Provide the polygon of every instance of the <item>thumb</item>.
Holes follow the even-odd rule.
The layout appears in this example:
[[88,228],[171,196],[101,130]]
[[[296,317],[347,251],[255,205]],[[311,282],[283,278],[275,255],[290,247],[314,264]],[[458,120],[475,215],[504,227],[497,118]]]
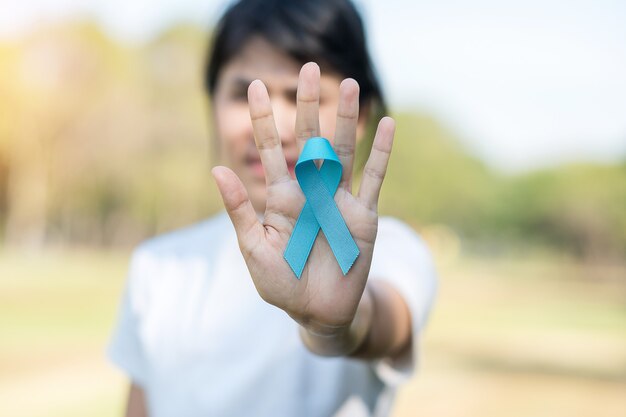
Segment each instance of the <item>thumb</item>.
[[243,184],[236,174],[229,168],[222,166],[216,166],[211,171],[220,193],[226,210],[236,231],[240,246],[243,252],[252,247],[249,242],[255,243],[254,235],[260,225],[253,207],[248,197],[248,194]]

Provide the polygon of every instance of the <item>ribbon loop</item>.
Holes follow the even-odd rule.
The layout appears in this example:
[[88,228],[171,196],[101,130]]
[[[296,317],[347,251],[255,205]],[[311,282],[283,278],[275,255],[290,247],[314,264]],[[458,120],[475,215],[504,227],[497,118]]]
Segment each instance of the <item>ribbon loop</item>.
[[[359,250],[334,200],[334,195],[341,179],[342,171],[341,162],[327,139],[315,136],[307,141],[295,167],[296,177],[305,196],[306,202],[295,225],[284,253],[284,257],[299,280],[320,228],[323,232],[344,275],[346,275],[358,256]],[[319,170],[315,164],[315,160],[324,160]]]

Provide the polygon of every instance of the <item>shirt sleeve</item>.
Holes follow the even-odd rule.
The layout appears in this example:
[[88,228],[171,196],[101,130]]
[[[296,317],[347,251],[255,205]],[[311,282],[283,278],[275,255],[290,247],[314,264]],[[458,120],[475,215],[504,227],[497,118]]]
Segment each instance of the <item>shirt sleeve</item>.
[[379,227],[370,270],[370,279],[385,281],[394,287],[403,297],[409,309],[411,316],[412,338],[412,349],[394,360],[385,358],[373,361],[372,365],[379,378],[388,385],[398,385],[408,380],[414,373],[418,363],[419,343],[419,336],[426,322],[434,300],[437,288],[437,278],[434,264],[431,254],[423,240],[406,224],[394,218],[386,217],[379,219]]
[[147,370],[147,363],[140,335],[142,310],[141,296],[143,296],[141,289],[141,271],[139,257],[136,251],[131,260],[129,272],[119,308],[117,321],[107,351],[107,355],[112,362],[127,374],[134,383],[140,386],[145,386]]

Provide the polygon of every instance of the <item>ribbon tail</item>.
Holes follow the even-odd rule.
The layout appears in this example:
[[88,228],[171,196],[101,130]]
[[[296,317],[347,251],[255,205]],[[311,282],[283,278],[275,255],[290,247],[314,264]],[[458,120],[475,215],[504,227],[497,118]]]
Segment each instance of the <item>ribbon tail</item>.
[[298,279],[300,278],[309,255],[320,228],[317,220],[312,210],[311,205],[307,202],[300,213],[291,235],[284,253],[284,257]]
[[359,249],[351,235],[345,222],[336,206],[334,211],[336,215],[327,214],[330,218],[319,220],[321,227],[326,238],[344,275],[346,275],[358,257],[360,253]]

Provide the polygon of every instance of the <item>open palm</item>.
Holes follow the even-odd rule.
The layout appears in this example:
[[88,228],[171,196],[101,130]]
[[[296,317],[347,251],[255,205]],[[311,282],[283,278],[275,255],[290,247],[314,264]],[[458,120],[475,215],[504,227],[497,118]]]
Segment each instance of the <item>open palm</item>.
[[[360,251],[359,255],[348,274],[344,276],[322,231],[319,232],[300,279],[296,277],[283,255],[295,224],[306,200],[297,181],[290,177],[277,130],[269,97],[265,85],[259,80],[252,82],[248,90],[248,99],[255,140],[266,175],[267,197],[265,214],[262,224],[258,219],[243,184],[234,172],[225,167],[215,167],[213,172],[226,209],[236,230],[239,245],[256,288],[264,300],[282,309],[305,327],[320,332],[348,326],[352,321],[367,282],[378,225],[377,204],[393,141],[394,121],[384,117],[379,124],[370,156],[366,164],[358,195],[354,196],[351,191],[353,162],[358,116],[358,83],[348,78],[341,83],[336,129],[333,146],[343,166],[342,178],[334,199]],[[299,79],[297,97],[296,136],[300,153],[308,138],[319,136],[319,92],[320,78],[319,67],[313,63],[303,65]]]

